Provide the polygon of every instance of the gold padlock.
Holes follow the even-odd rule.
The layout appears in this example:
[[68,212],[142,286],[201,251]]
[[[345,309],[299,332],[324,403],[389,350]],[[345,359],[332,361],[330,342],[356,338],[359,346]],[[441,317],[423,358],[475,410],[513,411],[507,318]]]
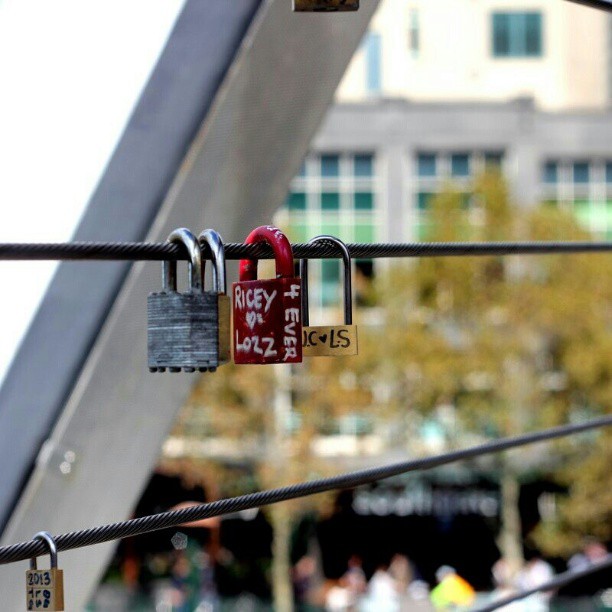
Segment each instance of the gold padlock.
[[302,352],[303,356],[350,356],[358,354],[358,343],[357,326],[352,324],[352,295],[351,272],[351,259],[349,251],[344,242],[333,236],[321,235],[310,240],[308,244],[320,242],[332,243],[340,249],[344,267],[344,325],[322,326],[309,326],[308,281],[308,259],[300,259],[300,275],[302,279],[302,309],[303,333]]
[[63,570],[57,568],[57,548],[51,535],[45,531],[35,534],[34,539],[42,539],[48,544],[51,561],[51,569],[43,570],[38,570],[36,558],[30,559],[30,569],[26,571],[26,610],[44,610],[48,612],[60,612],[64,610]]
[[313,12],[336,11],[355,11],[359,9],[359,0],[293,0],[293,12]]

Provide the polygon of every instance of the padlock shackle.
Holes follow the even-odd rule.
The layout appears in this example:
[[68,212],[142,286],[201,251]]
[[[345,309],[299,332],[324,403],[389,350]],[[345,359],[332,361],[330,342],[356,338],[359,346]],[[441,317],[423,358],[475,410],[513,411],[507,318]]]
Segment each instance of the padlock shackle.
[[[307,244],[312,244],[320,242],[332,243],[339,248],[343,262],[344,272],[344,321],[345,325],[352,325],[352,290],[351,257],[349,251],[345,243],[336,237],[329,235],[321,235],[311,239]],[[301,296],[302,306],[302,314],[303,326],[309,326],[308,274],[308,258],[300,259],[300,276],[302,280],[302,292]]]
[[[206,229],[200,233],[198,239],[200,243],[204,243],[208,245],[211,251],[213,268],[213,286],[215,291],[220,294],[226,294],[227,290],[225,258],[223,241],[219,233],[212,229]],[[205,260],[202,258],[202,277],[204,277],[205,267]]]
[[[51,568],[57,568],[57,548],[55,543],[52,537],[49,533],[45,531],[41,531],[36,534],[33,538],[35,540],[43,540],[48,545],[51,562]],[[36,556],[30,560],[30,569],[37,569],[37,565]]]
[[[167,239],[168,243],[180,244],[186,249],[189,259],[190,280],[189,285],[190,290],[194,292],[201,293],[203,289],[203,277],[201,248],[198,240],[192,232],[186,228],[178,228],[171,232]],[[163,261],[162,268],[163,290],[167,292],[177,292],[177,261]]]
[[[261,226],[254,229],[246,238],[245,243],[250,244],[265,242],[271,246],[274,252],[276,267],[276,278],[290,278],[294,276],[293,263],[293,254],[290,242],[284,234],[277,228],[273,226]],[[244,281],[257,280],[257,267],[258,259],[240,259],[239,272],[239,280]]]

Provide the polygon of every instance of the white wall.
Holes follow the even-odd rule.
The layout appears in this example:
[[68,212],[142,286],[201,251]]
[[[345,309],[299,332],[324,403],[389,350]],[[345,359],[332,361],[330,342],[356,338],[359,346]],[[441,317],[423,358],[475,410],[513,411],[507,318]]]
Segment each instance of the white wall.
[[[521,96],[533,97],[539,106],[546,109],[589,108],[603,108],[607,101],[607,16],[602,12],[558,0],[383,0],[370,29],[382,35],[382,95],[424,101],[500,101]],[[496,11],[541,11],[543,23],[542,57],[530,58],[495,58],[492,54],[491,12]],[[368,97],[365,88],[365,52],[362,46],[355,56],[338,91],[338,99],[342,101],[361,100]],[[420,45],[418,56],[413,57],[408,49],[410,9],[418,10]]]

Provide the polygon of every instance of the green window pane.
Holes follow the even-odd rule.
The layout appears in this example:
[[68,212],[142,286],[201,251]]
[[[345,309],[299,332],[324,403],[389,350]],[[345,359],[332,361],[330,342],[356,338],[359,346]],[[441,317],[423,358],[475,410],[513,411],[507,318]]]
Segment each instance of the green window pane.
[[466,153],[456,153],[451,155],[451,175],[455,177],[465,177],[469,176],[470,172],[469,161],[469,155]]
[[424,211],[428,209],[430,204],[430,201],[434,194],[429,192],[419,192],[417,195],[417,207],[419,211]]
[[589,227],[591,223],[593,212],[595,208],[590,201],[586,200],[575,200],[573,204],[573,209],[576,216],[580,223],[587,227]]
[[339,155],[335,154],[327,154],[325,155],[321,155],[321,177],[339,177]]
[[321,296],[323,305],[329,305],[334,303],[337,301],[340,289],[340,262],[337,260],[322,260],[321,265]]
[[321,229],[323,234],[331,235],[337,237],[345,240],[346,236],[341,235],[341,230],[339,222],[326,221],[322,223]]
[[287,199],[287,208],[291,211],[302,211],[306,210],[306,194],[299,192],[290,193]]
[[525,55],[529,57],[536,57],[542,55],[542,15],[538,12],[525,13]]
[[423,177],[436,177],[436,154],[422,153],[417,156],[417,166],[418,176]]
[[355,241],[359,243],[371,243],[375,242],[375,228],[371,225],[358,225],[354,227]]
[[510,16],[506,13],[493,13],[492,17],[493,55],[496,57],[510,56]]
[[542,55],[542,16],[541,12],[492,12],[492,52],[494,57],[538,57]]
[[311,237],[308,225],[304,223],[291,223],[288,229],[287,234],[291,242],[307,242]]
[[354,156],[354,175],[357,177],[373,177],[373,154],[359,154]]
[[323,282],[331,282],[338,283],[340,276],[340,265],[338,260],[334,259],[321,259],[322,269],[322,278]]
[[364,210],[368,211],[373,210],[374,206],[374,195],[370,192],[356,192],[354,195],[354,206],[355,210]]
[[339,210],[340,206],[340,194],[336,192],[322,192],[321,195],[321,209],[325,211],[328,210]]

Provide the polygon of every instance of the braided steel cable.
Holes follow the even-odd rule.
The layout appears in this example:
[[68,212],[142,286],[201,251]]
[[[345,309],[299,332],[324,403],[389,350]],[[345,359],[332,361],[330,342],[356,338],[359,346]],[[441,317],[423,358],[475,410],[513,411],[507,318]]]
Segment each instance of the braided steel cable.
[[[339,489],[347,489],[406,473],[431,469],[452,463],[539,442],[553,439],[612,425],[612,415],[581,423],[559,426],[545,430],[497,440],[476,446],[431,457],[420,458],[338,475],[283,487],[197,505],[179,510],[166,512],[59,535],[54,538],[58,551],[73,549],[178,526],[190,522],[239,511],[256,508],[288,500]],[[27,559],[44,554],[46,550],[44,543],[36,540],[32,540],[0,548],[0,565]]]
[[581,570],[569,570],[558,575],[549,581],[531,589],[521,591],[513,595],[502,598],[480,607],[471,609],[470,612],[492,612],[502,607],[530,596],[539,592],[546,592],[555,590],[567,585],[579,579],[592,574],[605,568],[612,567],[612,555],[608,555],[602,559]]
[[[440,243],[347,243],[351,258],[398,258],[410,257],[531,255],[612,252],[612,242],[600,242],[580,241],[568,242],[546,241],[542,242],[480,242],[468,243],[462,242]],[[179,246],[167,243],[121,242],[74,242],[70,243],[0,243],[0,260],[168,260],[187,259],[187,253]],[[236,260],[244,258],[274,259],[273,251],[269,246],[261,243],[250,245],[239,243],[226,243],[225,248],[226,260]],[[337,249],[333,244],[318,243],[314,244],[296,243],[292,245],[294,258],[322,259],[339,257]],[[202,254],[207,260],[212,258],[207,244],[202,244]]]

